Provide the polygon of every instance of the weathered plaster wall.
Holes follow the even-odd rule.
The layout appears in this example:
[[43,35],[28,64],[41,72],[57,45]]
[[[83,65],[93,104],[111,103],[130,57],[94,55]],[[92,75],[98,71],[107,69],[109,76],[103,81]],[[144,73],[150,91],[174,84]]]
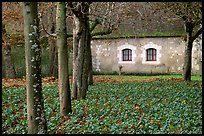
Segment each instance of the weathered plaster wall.
[[193,45],[192,53],[193,51],[192,56],[192,62],[193,74],[196,74],[201,75],[202,73],[202,38],[201,40],[202,36],[201,34],[194,42]]
[[[92,40],[92,47],[91,45],[92,53],[93,69],[96,71],[106,72],[115,71],[119,71],[119,66],[122,66],[122,71],[127,72],[133,72],[137,73],[146,72],[148,73],[161,72],[161,73],[168,72],[182,73],[184,60],[184,54],[185,44],[181,37],[158,37],[156,38],[134,38],[112,39],[102,39]],[[150,62],[146,61],[146,54],[145,50],[149,48],[153,48],[157,49],[157,62]],[[133,57],[131,62],[126,62],[122,61],[122,49],[127,48],[132,49],[132,55]],[[199,66],[196,59],[198,55],[195,51],[193,51],[193,67],[192,71],[195,72],[199,70]],[[194,50],[198,50],[195,45]]]

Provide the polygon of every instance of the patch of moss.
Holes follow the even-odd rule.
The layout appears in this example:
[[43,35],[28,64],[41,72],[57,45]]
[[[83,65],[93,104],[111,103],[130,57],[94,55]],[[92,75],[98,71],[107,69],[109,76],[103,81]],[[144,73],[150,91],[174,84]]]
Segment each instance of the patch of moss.
[[175,31],[169,32],[165,31],[167,32],[163,31],[165,32],[157,31],[153,31],[155,32],[147,32],[135,33],[127,32],[122,34],[117,32],[114,32],[108,35],[102,35],[104,36],[97,35],[99,36],[94,36],[93,39],[99,39],[103,38],[101,39],[105,38],[109,39],[122,38],[126,38],[141,37],[164,37],[171,36],[175,37],[178,36],[182,36],[186,34],[182,31]]

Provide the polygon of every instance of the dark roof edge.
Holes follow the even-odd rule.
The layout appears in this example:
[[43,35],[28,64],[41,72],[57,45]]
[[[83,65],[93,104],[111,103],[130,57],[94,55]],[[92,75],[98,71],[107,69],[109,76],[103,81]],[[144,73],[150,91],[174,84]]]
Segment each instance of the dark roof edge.
[[125,36],[117,37],[99,37],[95,38],[97,37],[93,38],[95,37],[91,38],[94,40],[101,39],[117,39],[130,38],[161,38],[165,37],[163,38],[172,37],[181,37],[184,35],[175,35],[173,36],[131,36],[123,37]]

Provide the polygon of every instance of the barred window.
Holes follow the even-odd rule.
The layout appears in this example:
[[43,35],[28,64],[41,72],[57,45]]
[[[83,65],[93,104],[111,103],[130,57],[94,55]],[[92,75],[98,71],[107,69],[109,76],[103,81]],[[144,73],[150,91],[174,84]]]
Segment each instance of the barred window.
[[122,60],[125,61],[132,61],[132,50],[130,49],[123,49],[122,52]]

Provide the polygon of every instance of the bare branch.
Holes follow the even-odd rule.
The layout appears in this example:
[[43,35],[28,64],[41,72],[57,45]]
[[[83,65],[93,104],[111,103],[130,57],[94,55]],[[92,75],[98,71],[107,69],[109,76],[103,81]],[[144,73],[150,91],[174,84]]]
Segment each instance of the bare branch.
[[93,24],[92,24],[90,28],[90,32],[92,32],[98,24],[100,24],[99,20],[97,19],[96,18]]
[[192,38],[193,42],[202,32],[202,26],[195,34]]
[[79,14],[78,10],[75,9],[79,6],[79,3],[77,1],[77,5],[78,6],[74,7],[72,2],[67,2],[67,4],[70,8],[73,14],[77,16],[79,16]]
[[54,33],[52,34],[47,31],[44,26],[42,19],[42,16],[41,13],[39,18],[42,26],[42,28],[46,34],[50,35],[49,36],[55,37],[58,36]]

